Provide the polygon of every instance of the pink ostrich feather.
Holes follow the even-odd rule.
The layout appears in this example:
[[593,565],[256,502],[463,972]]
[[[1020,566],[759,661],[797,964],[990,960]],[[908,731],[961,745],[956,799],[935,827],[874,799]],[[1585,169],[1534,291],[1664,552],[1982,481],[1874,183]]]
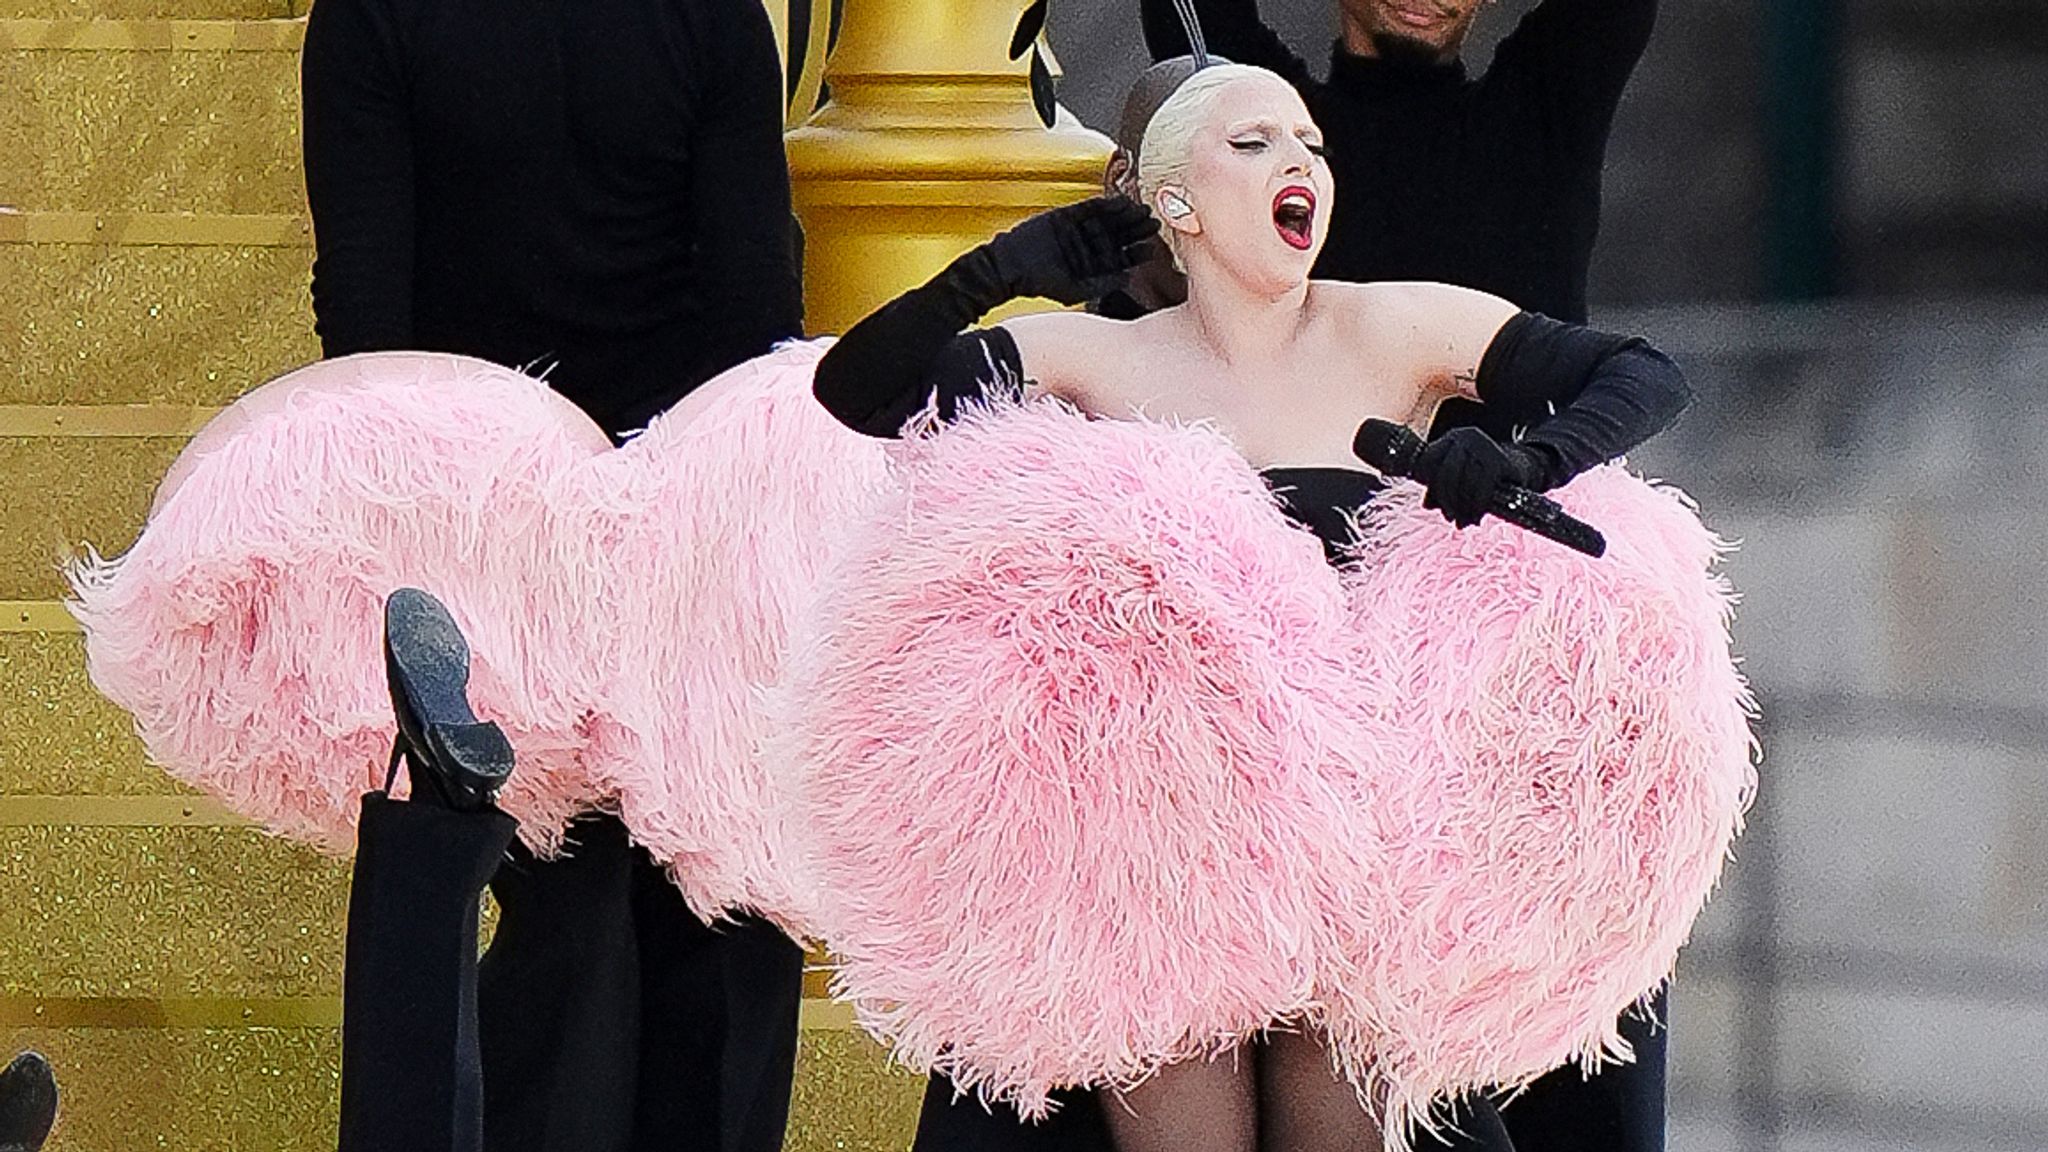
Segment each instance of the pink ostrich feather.
[[379,782],[391,726],[377,641],[383,595],[412,584],[442,596],[472,641],[478,711],[508,727],[521,760],[505,805],[544,850],[582,810],[614,808],[707,918],[745,907],[826,939],[842,958],[836,987],[902,1060],[1038,1114],[1054,1086],[1126,1083],[1282,1024],[1322,1027],[1399,1147],[1440,1103],[1618,1052],[1614,1017],[1661,982],[1713,883],[1756,783],[1747,694],[1728,651],[1729,591],[1711,572],[1721,548],[1680,495],[1605,467],[1577,480],[1560,498],[1610,534],[1609,557],[1594,562],[1500,524],[1456,532],[1402,489],[1374,503],[1356,564],[1339,574],[1227,443],[1208,429],[1087,420],[1054,404],[1000,407],[891,450],[840,429],[809,395],[819,344],[796,344],[732,370],[619,449],[537,380],[461,357],[379,353],[304,368],[237,403],[180,457],[135,548],[72,572],[93,682],[132,714],[152,758],[280,833],[345,851],[360,792]]
[[1318,1022],[1329,1031],[1349,1072],[1372,1087],[1395,1134],[1431,1124],[1431,1105],[1485,1087],[1516,1087],[1562,1063],[1627,1055],[1614,1027],[1618,1014],[1660,985],[1712,888],[1756,786],[1751,698],[1730,654],[1731,592],[1711,568],[1725,550],[1680,494],[1607,466],[1581,476],[1557,495],[1567,508],[1607,532],[1609,554],[1595,561],[1497,521],[1459,532],[1419,503],[1419,489],[1406,484],[1373,503],[1358,565],[1345,576],[1385,720],[1382,738],[1401,752],[1342,782],[1381,865],[1319,920]]
[[835,571],[782,692],[789,719],[775,759],[791,775],[817,903],[811,915],[838,960],[835,988],[902,1060],[1041,1115],[1054,1085],[1137,1081],[1163,1064],[1217,1049],[1308,1008],[1316,856],[1298,850],[1301,837],[1333,843],[1335,806],[1294,764],[1315,761],[1318,728],[1288,685],[1293,669],[1272,653],[1315,649],[1343,632],[1346,606],[1314,540],[1288,530],[1255,474],[1211,432],[1086,422],[1047,404],[977,415],[898,450],[898,487]]
[[1382,1108],[1395,1147],[1442,1102],[1614,1049],[1614,1019],[1660,982],[1716,876],[1754,785],[1747,697],[1728,650],[1726,589],[1709,571],[1720,547],[1679,497],[1607,468],[1579,480],[1562,497],[1616,540],[1608,559],[1594,563],[1503,525],[1459,533],[1403,492],[1377,503],[1361,563],[1340,577],[1309,535],[1286,523],[1257,477],[1222,439],[1204,430],[1088,420],[1051,404],[983,413],[898,452],[900,490],[875,508],[871,530],[836,566],[783,688],[778,770],[788,774],[815,922],[840,958],[835,987],[903,1061],[1037,1113],[1058,1085],[1125,1083],[1282,1023],[1326,1028],[1343,1067]]
[[136,545],[116,561],[87,556],[71,574],[93,683],[131,713],[154,761],[276,832],[338,852],[351,848],[359,793],[380,783],[392,729],[380,657],[381,599],[397,586],[421,586],[443,599],[471,642],[478,713],[507,727],[520,763],[501,803],[538,847],[554,849],[568,820],[591,807],[617,808],[703,914],[778,902],[783,888],[762,835],[766,783],[755,757],[757,683],[773,674],[790,618],[815,585],[823,554],[817,519],[850,518],[887,471],[882,448],[839,427],[809,396],[818,345],[793,344],[713,380],[621,449],[539,381],[477,360],[421,353],[370,354],[310,365],[252,393],[205,430],[178,460]]
[[450,356],[375,353],[317,364],[277,379],[228,410],[181,456],[134,548],[113,561],[91,554],[72,568],[73,612],[84,628],[89,675],[100,691],[129,712],[153,762],[276,832],[337,852],[350,849],[360,793],[380,784],[393,730],[381,659],[381,600],[392,588],[414,584],[443,598],[475,647],[474,694],[484,715],[505,723],[521,754],[522,771],[503,803],[544,840],[590,799],[569,733],[592,704],[597,674],[570,640],[582,620],[568,611],[576,591],[531,570],[529,541],[552,525],[545,479],[608,449],[604,436],[538,381],[477,361]]
[[600,659],[610,670],[606,709],[634,736],[598,764],[594,775],[637,840],[669,868],[693,908],[708,918],[738,907],[764,913],[796,930],[774,794],[756,748],[765,734],[761,687],[778,677],[794,623],[806,612],[829,563],[837,525],[858,522],[889,482],[884,446],[841,427],[811,396],[811,373],[822,345],[798,344],[744,364],[708,383],[623,448],[577,472],[566,504],[589,516],[592,564],[603,564],[627,626],[609,635]]

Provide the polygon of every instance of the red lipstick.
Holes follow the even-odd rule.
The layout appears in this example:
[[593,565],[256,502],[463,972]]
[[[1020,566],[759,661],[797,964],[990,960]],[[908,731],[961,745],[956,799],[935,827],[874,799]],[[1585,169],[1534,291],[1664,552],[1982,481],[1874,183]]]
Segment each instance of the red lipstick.
[[1297,250],[1306,251],[1313,246],[1313,224],[1316,202],[1314,190],[1302,185],[1291,185],[1280,190],[1273,201],[1273,217],[1276,228],[1285,242]]

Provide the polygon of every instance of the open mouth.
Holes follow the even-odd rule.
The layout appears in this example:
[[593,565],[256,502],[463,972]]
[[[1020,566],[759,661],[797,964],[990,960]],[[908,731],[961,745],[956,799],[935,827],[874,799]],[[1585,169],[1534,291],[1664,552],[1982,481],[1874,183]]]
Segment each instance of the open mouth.
[[1282,190],[1274,200],[1273,217],[1276,228],[1284,241],[1297,250],[1308,250],[1313,244],[1313,226],[1315,207],[1315,196],[1312,190],[1302,186],[1291,186]]

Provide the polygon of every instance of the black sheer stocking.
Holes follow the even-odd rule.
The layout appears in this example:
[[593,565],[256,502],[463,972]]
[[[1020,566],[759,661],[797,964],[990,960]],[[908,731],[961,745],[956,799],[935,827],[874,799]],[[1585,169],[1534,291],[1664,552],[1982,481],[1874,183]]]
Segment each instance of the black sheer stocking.
[[1117,1152],[1258,1152],[1256,1050],[1241,1047],[1208,1060],[1190,1061],[1168,1067],[1127,1092],[1102,1091],[1101,1103]]
[[[1274,1033],[1260,1041],[1206,1061],[1193,1061],[1169,1067],[1128,1093],[1101,1092],[1101,1103],[1117,1152],[1380,1152],[1383,1136],[1373,1116],[1364,1108],[1351,1084],[1335,1073],[1329,1052],[1314,1034]],[[1447,1128],[1440,1141],[1418,1133],[1417,1150],[1454,1149],[1460,1152],[1514,1152],[1493,1104],[1482,1100],[1461,1109],[1455,1132]]]
[[1272,1033],[1258,1045],[1258,1067],[1260,1152],[1380,1152],[1382,1142],[1380,1128],[1364,1106],[1352,1084],[1334,1071],[1330,1053],[1316,1036],[1302,1033]]

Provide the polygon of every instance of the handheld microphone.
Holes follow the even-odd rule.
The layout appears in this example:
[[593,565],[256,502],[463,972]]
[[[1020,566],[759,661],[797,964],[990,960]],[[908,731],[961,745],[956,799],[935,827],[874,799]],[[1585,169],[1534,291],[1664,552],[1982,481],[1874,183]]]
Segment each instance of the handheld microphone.
[[[1496,490],[1488,509],[1491,515],[1594,558],[1604,555],[1606,543],[1600,531],[1565,512],[1556,502],[1529,488],[1505,483]],[[1425,442],[1406,426],[1371,418],[1360,426],[1353,443],[1354,454],[1385,475],[1410,479]]]

